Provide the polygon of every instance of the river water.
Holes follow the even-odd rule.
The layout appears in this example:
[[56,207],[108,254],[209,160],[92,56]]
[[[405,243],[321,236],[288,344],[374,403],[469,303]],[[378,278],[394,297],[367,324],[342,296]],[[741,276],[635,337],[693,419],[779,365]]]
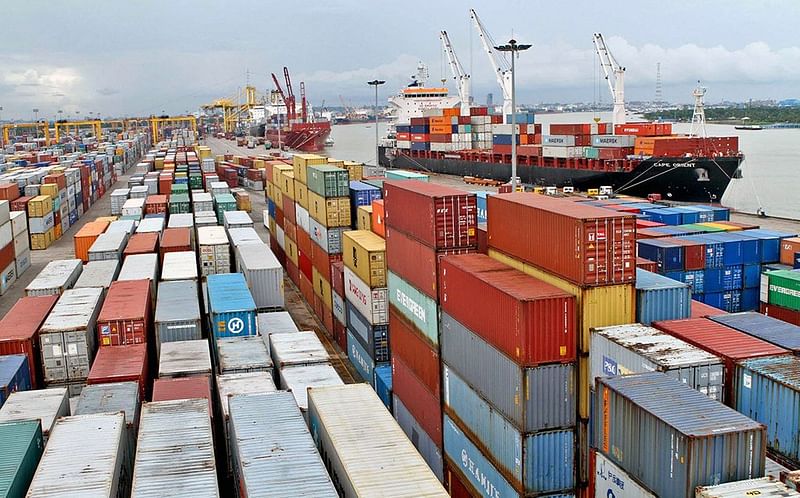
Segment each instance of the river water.
[[[708,124],[706,128],[708,136],[739,136],[740,149],[744,152],[745,158],[742,164],[742,178],[732,180],[721,200],[723,205],[745,213],[755,213],[760,207],[770,216],[794,219],[800,219],[800,129],[768,129],[757,131],[737,130],[731,125]],[[375,158],[375,123],[367,124],[333,125],[331,134],[335,142],[334,146],[327,148],[326,153],[332,157],[374,164]],[[563,114],[544,114],[535,116],[538,123],[548,124],[552,122],[590,122],[596,115],[604,121],[610,121],[611,113],[567,113]],[[690,125],[678,122],[673,128],[676,133],[688,133]],[[382,138],[385,134],[387,123],[379,123],[378,131]]]

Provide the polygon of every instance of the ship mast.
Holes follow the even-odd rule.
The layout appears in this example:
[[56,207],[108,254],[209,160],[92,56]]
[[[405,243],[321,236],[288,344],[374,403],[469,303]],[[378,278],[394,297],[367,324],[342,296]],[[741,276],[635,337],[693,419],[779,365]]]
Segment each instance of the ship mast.
[[593,36],[593,41],[613,99],[613,109],[612,122],[614,125],[626,123],[625,107],[624,100],[624,78],[625,68],[618,63],[608,48],[604,40],[603,35],[596,32]]
[[502,90],[503,98],[503,116],[513,114],[512,97],[512,75],[511,66],[503,54],[496,54],[494,47],[497,45],[482,23],[474,9],[470,9],[470,16],[479,35],[480,40],[494,70],[496,75],[497,81]]
[[461,115],[469,115],[469,111],[471,100],[470,75],[466,73],[455,53],[448,35],[443,29],[440,33],[440,38],[454,79],[456,80],[458,92],[461,102]]
[[694,90],[692,94],[695,99],[695,103],[689,135],[691,137],[699,136],[703,138],[707,137],[705,125],[706,121],[704,107],[704,95],[708,92],[706,88],[701,86],[698,79],[698,85]]

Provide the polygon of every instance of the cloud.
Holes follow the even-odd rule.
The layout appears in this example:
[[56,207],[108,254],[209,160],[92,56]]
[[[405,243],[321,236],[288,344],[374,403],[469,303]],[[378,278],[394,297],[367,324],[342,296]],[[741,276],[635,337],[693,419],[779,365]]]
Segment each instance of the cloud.
[[10,70],[3,75],[3,82],[10,85],[23,86],[40,86],[58,89],[67,89],[74,86],[80,82],[82,78],[76,69],[68,67],[41,67],[40,68],[14,69]]
[[103,88],[97,89],[97,93],[103,96],[110,96],[115,95],[119,93],[119,89],[105,87]]

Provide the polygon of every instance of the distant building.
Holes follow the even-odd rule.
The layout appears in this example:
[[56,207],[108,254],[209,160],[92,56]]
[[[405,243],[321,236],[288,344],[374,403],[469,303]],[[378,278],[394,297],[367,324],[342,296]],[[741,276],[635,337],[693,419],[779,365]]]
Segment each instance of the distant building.
[[786,99],[778,102],[778,106],[783,107],[800,107],[800,99]]

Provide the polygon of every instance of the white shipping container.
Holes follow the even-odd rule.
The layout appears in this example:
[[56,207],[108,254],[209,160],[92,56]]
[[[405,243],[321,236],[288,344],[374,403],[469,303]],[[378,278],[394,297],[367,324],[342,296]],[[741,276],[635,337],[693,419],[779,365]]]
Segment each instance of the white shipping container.
[[220,374],[230,374],[256,372],[271,372],[273,363],[268,350],[261,337],[257,336],[249,336],[218,338],[216,342],[217,361]]
[[170,377],[183,377],[198,374],[212,374],[211,358],[207,339],[198,340],[165,342],[160,345],[159,362],[159,369],[158,374],[159,378]]
[[13,234],[12,225],[10,221],[0,225],[0,248],[4,248],[8,245],[12,243],[14,238]]
[[344,298],[348,301],[368,320],[371,325],[378,325],[388,323],[389,304],[388,299],[388,290],[386,287],[378,288],[371,288],[354,273],[349,268],[344,267],[344,282],[345,294]]
[[159,254],[150,253],[142,254],[130,255],[126,257],[119,273],[117,280],[121,281],[150,279],[151,284],[151,296],[155,299],[156,285],[158,281],[159,259]]
[[292,366],[280,369],[279,374],[281,389],[291,391],[300,409],[305,416],[308,409],[308,387],[336,386],[344,385],[344,382],[330,363],[319,363],[308,365]]
[[218,181],[214,181],[212,182],[208,182],[209,186],[209,190],[212,196],[217,196],[217,195],[230,193],[230,188],[226,182]]
[[633,147],[635,143],[636,135],[592,135],[592,147],[607,147],[614,148]]
[[213,199],[211,194],[206,192],[201,192],[193,195],[192,200],[193,212],[196,213],[204,211],[213,211]]
[[121,212],[122,216],[142,216],[145,202],[145,198],[127,199],[123,205]]
[[223,214],[223,224],[226,229],[237,228],[253,228],[253,221],[247,212],[243,211],[225,211]]
[[133,220],[127,219],[129,220],[118,220],[111,222],[105,232],[106,233],[112,233],[119,232],[126,233],[130,235],[134,233],[136,228],[136,222]]
[[335,318],[341,323],[346,326],[347,324],[346,313],[344,301],[344,298],[340,296],[336,291],[332,291],[332,310]]
[[203,277],[213,274],[229,273],[231,269],[230,258],[230,244],[224,227],[218,226],[197,227],[197,240],[199,248],[200,273]]
[[277,311],[275,312],[258,313],[257,318],[257,327],[259,334],[264,338],[264,342],[268,344],[268,336],[273,333],[294,333],[299,331],[294,321],[289,313],[284,311]]
[[562,147],[567,146],[575,146],[575,137],[571,135],[542,135],[541,142],[543,146],[560,146]]
[[48,263],[34,279],[28,285],[25,290],[26,296],[34,296],[57,295],[61,294],[66,290],[72,288],[79,277],[83,268],[81,259],[69,259],[67,260],[55,260]]
[[194,227],[194,215],[190,213],[176,213],[170,215],[167,225],[167,228],[184,228],[182,227],[193,229]]
[[49,229],[54,227],[54,214],[49,212],[46,216],[42,217],[32,217],[28,219],[29,227],[29,231],[32,233],[42,234],[47,232]]
[[314,331],[302,331],[294,333],[273,333],[268,336],[269,348],[274,364],[279,370],[289,366],[306,365],[330,362],[330,356]]
[[739,498],[754,497],[763,498],[796,497],[800,496],[800,492],[796,489],[790,487],[780,481],[767,477],[760,478],[726,483],[713,486],[698,486],[695,493],[695,498]]
[[99,235],[88,251],[89,261],[93,261],[115,259],[121,259],[128,240],[128,234],[121,232],[106,232]]
[[74,286],[76,288],[98,287],[108,289],[113,281],[116,280],[120,270],[120,264],[119,260],[107,260],[103,261],[93,261],[89,262],[85,265],[81,274]]
[[286,249],[285,244],[285,233],[282,227],[278,226],[276,226],[276,234],[275,234],[277,242],[279,246],[280,247],[285,250]]
[[125,430],[124,413],[99,414],[64,417],[58,421],[46,446],[26,496],[35,497],[66,497],[70,496],[115,498],[125,494],[127,484],[122,477],[126,449],[123,437]]
[[23,252],[16,255],[15,263],[16,267],[16,275],[18,279],[21,275],[31,266],[31,250],[27,250]]
[[239,270],[244,276],[253,298],[258,309],[271,308],[284,308],[284,288],[283,269],[280,263],[266,244],[244,244],[236,248],[237,256],[237,263]]
[[126,188],[120,188],[114,190],[111,194],[110,198],[111,210],[111,215],[119,215],[122,213],[122,209],[130,194],[130,189]]
[[190,280],[197,280],[198,274],[195,251],[179,251],[177,252],[169,252],[164,255],[163,267],[161,274],[161,281]]
[[248,244],[252,243],[259,244],[263,243],[263,241],[254,228],[232,228],[227,230],[231,244],[235,248],[244,244]]
[[[373,390],[368,384],[361,383],[342,386],[317,387],[309,389],[309,425],[314,428],[312,434],[334,482],[339,483],[341,495],[347,497],[374,496],[440,497],[445,498],[449,496],[441,484]],[[369,421],[369,430],[365,433],[363,421]]]
[[71,412],[67,388],[52,388],[17,392],[11,393],[0,409],[0,423],[14,421],[38,419],[41,424],[43,437],[46,442],[57,420],[61,417],[69,416]]
[[552,146],[542,145],[542,153],[543,157],[565,158],[569,157],[568,152],[568,147],[556,146]]
[[149,187],[142,185],[138,185],[130,188],[129,197],[131,199],[137,199],[139,198],[146,199],[149,192]]
[[10,219],[12,226],[12,232],[14,237],[28,231],[27,216],[26,212],[22,211],[13,211],[10,215]]
[[[296,203],[295,208],[296,217],[297,225],[301,228],[307,233],[310,233],[310,216],[308,210]],[[266,221],[267,216],[263,217]]]
[[651,492],[632,478],[623,470],[599,452],[595,452],[595,498],[656,498],[655,494]]
[[30,248],[29,239],[29,235],[27,231],[25,231],[20,234],[14,237],[14,249],[15,255],[28,251]]
[[162,234],[165,222],[165,218],[161,217],[152,217],[143,219],[137,226],[136,233],[155,233]]
[[0,225],[7,223],[10,219],[10,202],[7,200],[0,200]]
[[229,415],[229,400],[231,396],[235,396],[247,394],[259,394],[277,391],[277,387],[270,372],[250,372],[246,373],[238,373],[217,375],[217,389],[221,405],[224,420],[228,421]]

